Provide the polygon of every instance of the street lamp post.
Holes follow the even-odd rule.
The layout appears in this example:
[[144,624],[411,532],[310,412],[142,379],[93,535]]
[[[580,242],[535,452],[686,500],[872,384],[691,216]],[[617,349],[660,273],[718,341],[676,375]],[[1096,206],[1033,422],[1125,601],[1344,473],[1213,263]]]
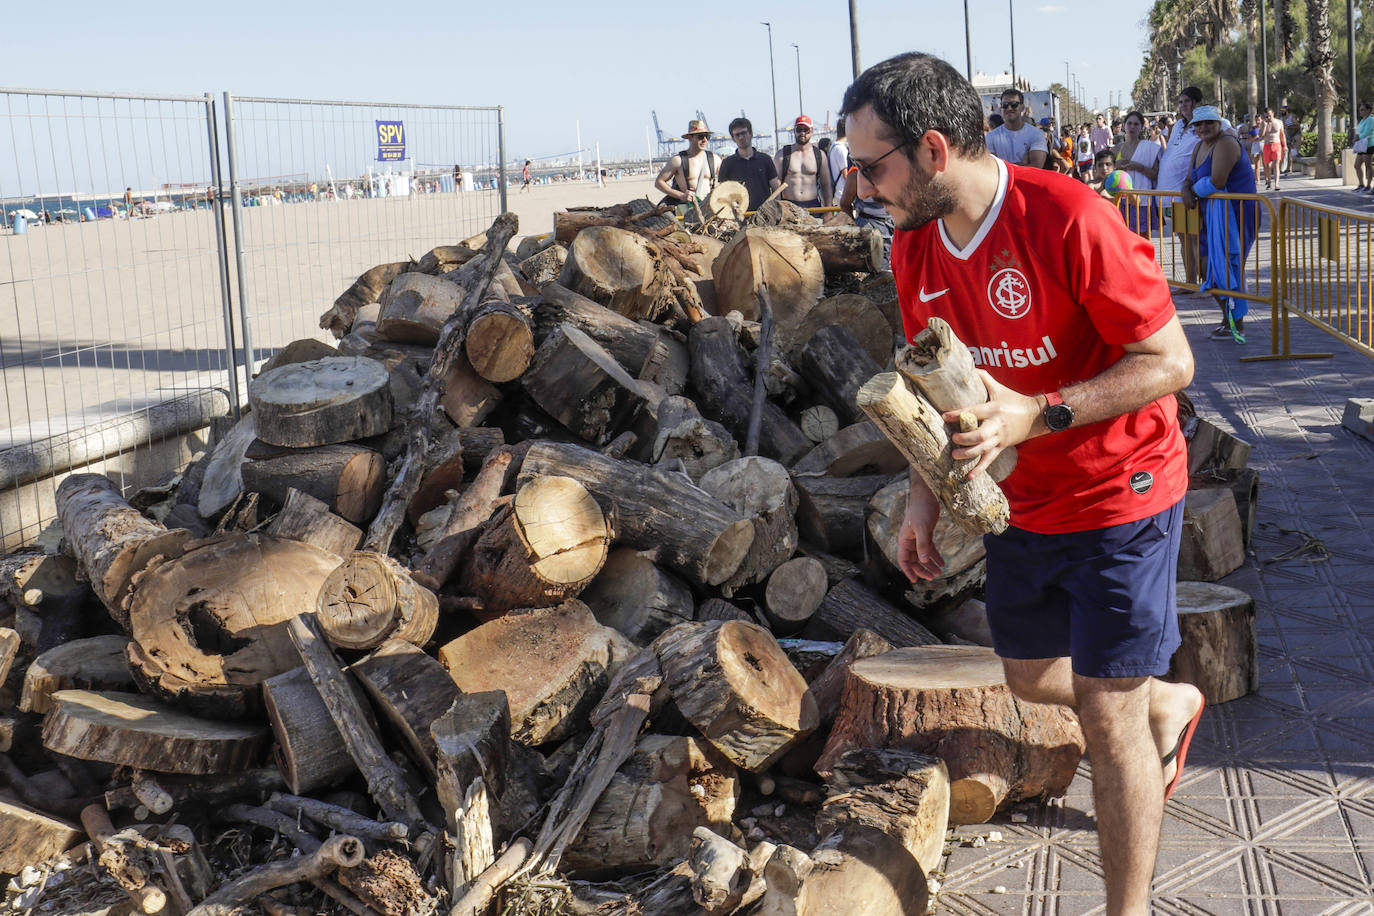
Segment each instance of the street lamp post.
[[849,0],[849,10],[851,45],[852,67],[854,80],[857,79],[861,72],[857,15],[857,0]]
[[798,43],[792,43],[792,47],[795,49],[796,55],[797,76],[798,84],[798,113],[801,114],[805,112],[805,108],[802,99],[802,75],[800,63],[800,52]]
[[1016,68],[1015,45],[1014,8],[1014,0],[1009,0],[1009,19],[1011,54],[1011,60],[1012,82],[1013,87],[1017,87],[1017,73]]
[[966,77],[971,83],[972,79],[971,46],[971,42],[968,0],[964,0],[965,38],[966,36]]
[[778,126],[776,89],[773,48],[771,29],[771,22],[760,22],[768,29],[768,34],[770,69],[770,83],[773,104],[774,146],[775,150],[780,148],[780,138]]

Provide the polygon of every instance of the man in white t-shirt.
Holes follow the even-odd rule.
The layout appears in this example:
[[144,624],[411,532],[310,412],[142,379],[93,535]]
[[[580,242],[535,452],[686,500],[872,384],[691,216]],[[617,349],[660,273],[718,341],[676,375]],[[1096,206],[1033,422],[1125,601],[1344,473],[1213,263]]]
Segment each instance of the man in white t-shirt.
[[1004,91],[1001,96],[1001,109],[1003,124],[989,132],[985,138],[988,149],[994,156],[1005,161],[1042,169],[1048,155],[1048,149],[1043,132],[1033,124],[1024,121],[1025,109],[1024,94],[1015,88]]
[[[1167,145],[1160,158],[1155,188],[1161,191],[1180,191],[1190,171],[1192,154],[1199,141],[1191,123],[1194,109],[1202,101],[1202,92],[1198,87],[1190,86],[1183,89],[1177,99],[1178,117],[1170,130]],[[1196,231],[1189,231],[1181,221],[1173,229],[1181,238],[1186,278],[1189,283],[1197,283],[1198,277],[1199,243]],[[1223,118],[1221,122],[1223,131],[1233,131],[1231,123]],[[1168,201],[1164,201],[1166,215],[1174,209],[1167,206]]]
[[836,139],[827,152],[828,163],[834,191],[833,199],[837,202],[841,200],[845,183],[845,179],[849,166],[849,147],[846,139],[845,120],[842,116],[836,122]]

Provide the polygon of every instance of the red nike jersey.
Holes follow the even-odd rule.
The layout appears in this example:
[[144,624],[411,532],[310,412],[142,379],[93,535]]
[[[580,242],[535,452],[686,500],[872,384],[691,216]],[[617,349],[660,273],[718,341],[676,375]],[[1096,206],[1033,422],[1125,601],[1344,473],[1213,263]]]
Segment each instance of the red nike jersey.
[[[1144,339],[1165,325],[1175,313],[1167,284],[1149,242],[1129,231],[1117,211],[1083,184],[1053,172],[1000,163],[999,194],[977,234],[963,250],[956,249],[939,220],[895,235],[891,258],[907,340],[923,330],[932,316],[943,318],[970,349],[975,363],[1011,389],[1033,397],[1095,376],[1124,357],[1123,345]],[[1187,488],[1186,446],[1177,421],[1176,403],[1172,394],[1116,418],[1034,438],[1019,445],[1017,469],[1001,484],[1010,504],[1012,525],[1032,532],[1050,534],[1095,529],[1142,519],[1161,512],[1182,498]]]

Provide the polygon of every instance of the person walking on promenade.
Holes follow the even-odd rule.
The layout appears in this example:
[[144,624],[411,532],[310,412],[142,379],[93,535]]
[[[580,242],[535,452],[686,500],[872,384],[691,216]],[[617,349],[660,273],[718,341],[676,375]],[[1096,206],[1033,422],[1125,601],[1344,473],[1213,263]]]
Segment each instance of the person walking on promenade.
[[1371,157],[1374,151],[1374,114],[1371,114],[1371,105],[1367,101],[1359,104],[1359,114],[1361,118],[1356,127],[1356,137],[1353,147],[1355,154],[1355,172],[1358,184],[1357,192],[1374,192],[1374,173],[1371,169]]
[[738,117],[729,123],[729,132],[737,147],[737,151],[724,159],[720,166],[719,177],[721,181],[738,181],[745,185],[749,198],[748,208],[755,211],[780,184],[772,158],[756,150],[753,145],[752,124],[746,117]]
[[530,171],[531,159],[525,159],[522,170],[522,182],[520,190],[525,191],[531,186],[531,175]]
[[718,174],[721,166],[720,157],[707,148],[712,134],[704,121],[693,118],[683,136],[689,143],[688,148],[669,158],[655,180],[655,187],[665,195],[663,202],[678,205],[691,205],[694,201],[704,201],[719,179]]
[[[1140,191],[1153,190],[1158,174],[1158,165],[1163,152],[1159,144],[1142,136],[1145,124],[1145,116],[1140,111],[1130,111],[1123,122],[1124,139],[1117,153],[1117,168],[1130,174],[1133,189]],[[1159,227],[1159,213],[1158,198],[1151,197],[1128,197],[1124,202],[1126,222],[1135,233],[1149,239],[1153,230]]]
[[[973,463],[971,474],[983,473],[1002,451],[1016,445],[1019,463],[1001,485],[1011,505],[1011,528],[987,538],[987,615],[1009,688],[1025,701],[1068,705],[1077,711],[1087,741],[1109,916],[1146,916],[1164,803],[1175,788],[1205,702],[1195,686],[1160,681],[1179,642],[1175,603],[1176,564],[1188,470],[1174,393],[1192,380],[1193,357],[1152,250],[1087,188],[1042,169],[1025,169],[990,156],[983,141],[980,97],[959,72],[937,57],[909,52],[875,65],[848,87],[842,104],[860,193],[885,206],[896,222],[892,267],[907,341],[938,315],[977,353],[998,351],[1008,357],[980,368],[991,400],[962,408],[980,422],[974,431],[954,434],[954,459]],[[932,536],[941,506],[915,471],[899,538],[900,566],[912,580],[935,578],[943,566]]]
[[1049,154],[1042,129],[1024,120],[1025,106],[1023,93],[1016,89],[1007,89],[1002,93],[1000,102],[1004,123],[986,134],[987,149],[995,156],[1005,161],[1042,169]]
[[809,116],[799,115],[794,124],[795,143],[784,145],[775,156],[775,163],[780,180],[784,186],[782,197],[803,207],[810,208],[832,205],[834,191],[824,153],[811,143],[813,123]]
[[1095,124],[1091,130],[1090,135],[1094,157],[1101,151],[1112,148],[1113,144],[1112,132],[1107,124],[1106,115],[1098,114],[1095,119]]
[[1285,135],[1288,142],[1287,149],[1287,155],[1284,162],[1283,174],[1291,173],[1293,166],[1293,159],[1297,151],[1302,146],[1301,125],[1300,120],[1288,105],[1282,105],[1280,113],[1280,119],[1284,126]]
[[1279,164],[1287,154],[1287,138],[1281,121],[1275,117],[1272,109],[1266,109],[1260,127],[1263,144],[1261,157],[1266,189],[1279,190]]
[[[1218,193],[1256,194],[1257,190],[1255,175],[1237,137],[1224,131],[1220,114],[1214,106],[1201,106],[1194,110],[1192,119],[1199,142],[1193,148],[1189,175],[1182,188],[1184,206],[1199,208],[1201,229],[1199,240],[1203,280],[1200,290],[1244,290],[1244,262],[1257,236],[1258,206],[1255,201],[1221,200],[1209,199]],[[1222,310],[1222,322],[1211,334],[1211,339],[1232,339],[1244,344],[1243,321],[1248,309],[1247,300],[1212,293]]]
[[1090,180],[1093,162],[1093,151],[1089,124],[1080,125],[1079,133],[1075,140],[1074,151],[1074,156],[1076,167],[1076,173],[1079,179],[1085,183]]
[[[1164,151],[1159,162],[1156,189],[1163,191],[1180,191],[1189,174],[1192,151],[1199,141],[1190,123],[1195,106],[1201,102],[1202,91],[1193,85],[1182,89],[1177,99],[1179,113],[1168,134]],[[1186,281],[1191,284],[1198,282],[1198,236],[1186,215],[1172,208],[1175,218],[1170,220],[1174,233],[1178,235],[1183,255]]]

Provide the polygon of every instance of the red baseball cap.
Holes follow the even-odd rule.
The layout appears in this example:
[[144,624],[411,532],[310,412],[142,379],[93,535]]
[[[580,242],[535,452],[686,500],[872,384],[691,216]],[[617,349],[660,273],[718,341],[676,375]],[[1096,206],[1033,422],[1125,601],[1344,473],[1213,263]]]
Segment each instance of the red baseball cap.
[[801,115],[797,117],[794,123],[794,127],[805,127],[809,129],[813,129],[813,121],[809,116]]

